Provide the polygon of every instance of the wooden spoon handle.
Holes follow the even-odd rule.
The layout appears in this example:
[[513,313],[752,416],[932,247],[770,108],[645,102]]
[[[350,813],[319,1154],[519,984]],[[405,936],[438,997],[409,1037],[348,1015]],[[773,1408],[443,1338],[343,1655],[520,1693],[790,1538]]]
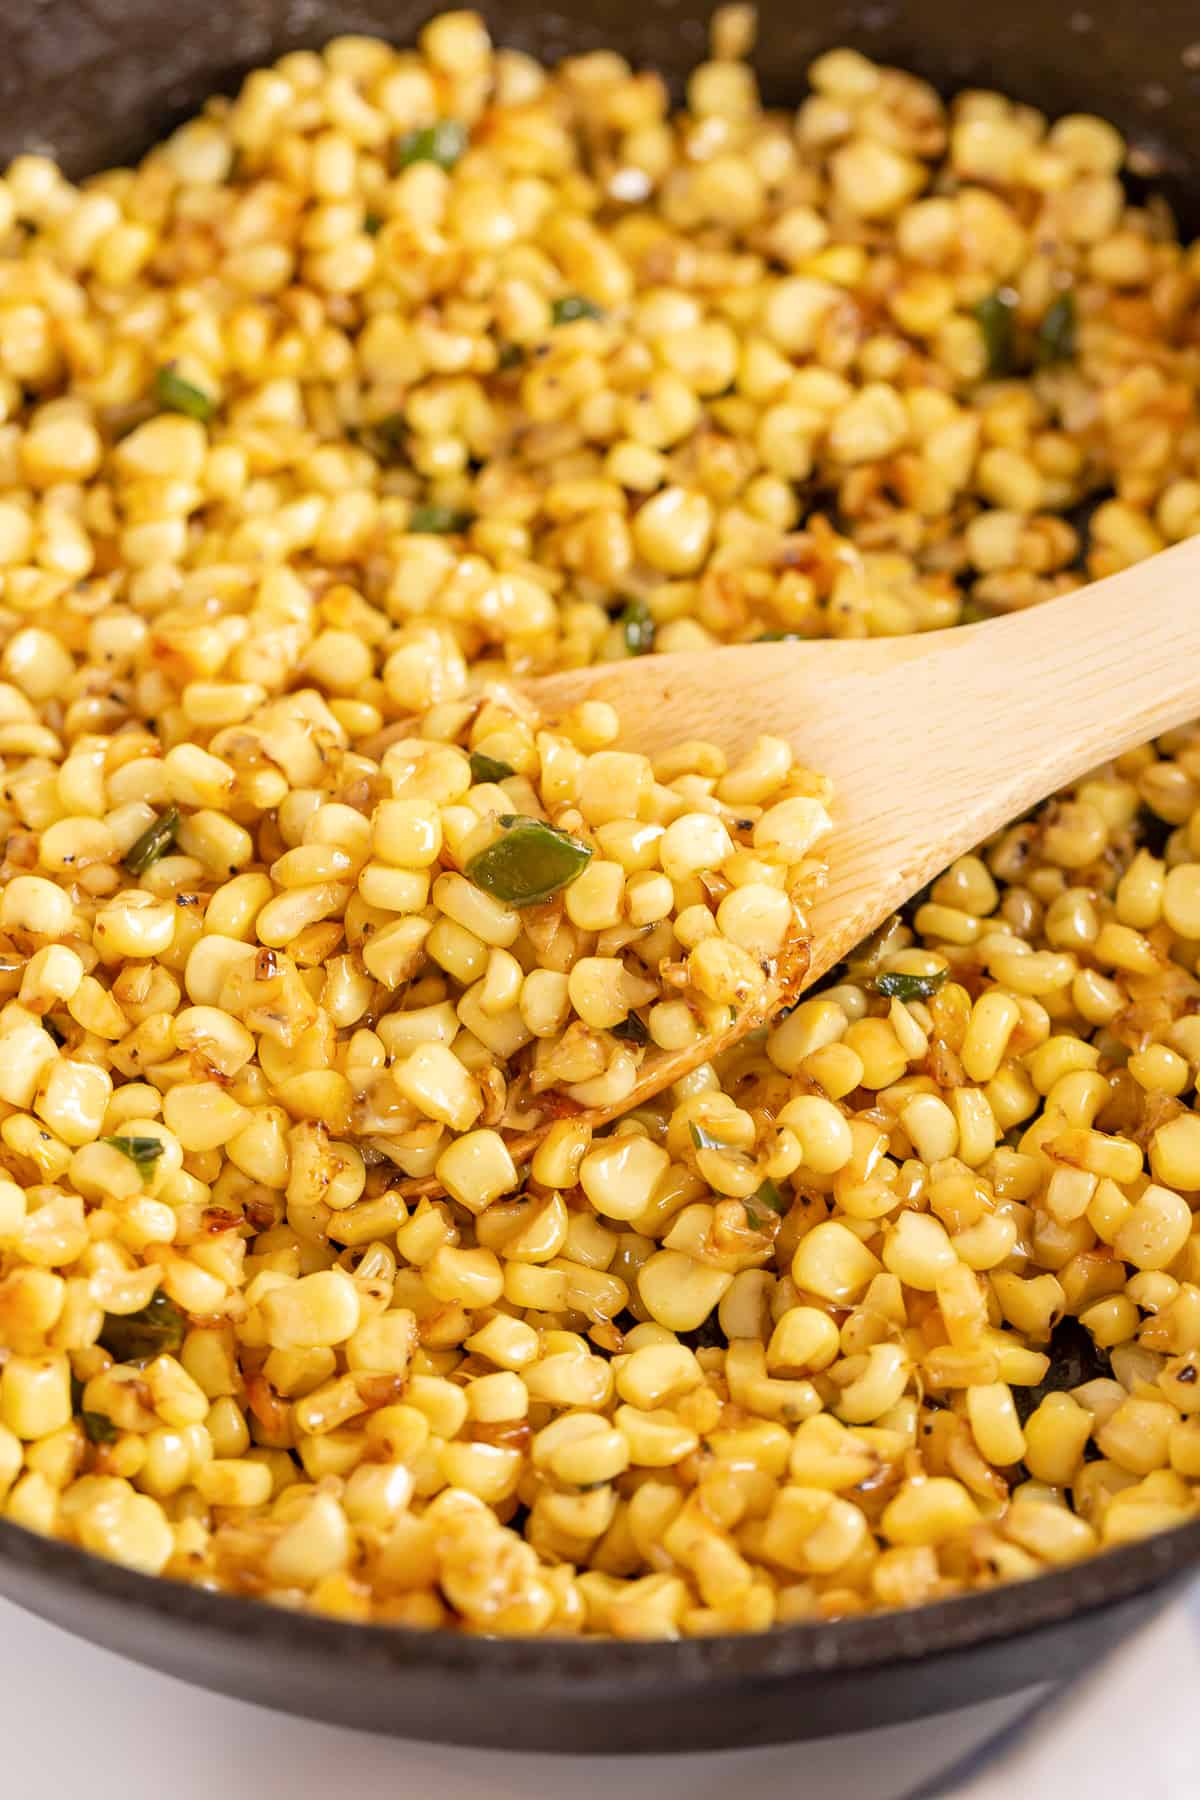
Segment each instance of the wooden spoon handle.
[[1200,537],[1051,603],[974,626],[906,638],[794,644],[772,643],[642,659],[559,674],[529,685],[543,709],[558,712],[586,697],[610,698],[619,706],[628,746],[653,752],[687,738],[710,738],[736,753],[763,732],[786,736],[806,762],[834,778],[837,825],[829,886],[813,911],[813,977],[819,974],[950,861],[1089,768],[1200,713]]

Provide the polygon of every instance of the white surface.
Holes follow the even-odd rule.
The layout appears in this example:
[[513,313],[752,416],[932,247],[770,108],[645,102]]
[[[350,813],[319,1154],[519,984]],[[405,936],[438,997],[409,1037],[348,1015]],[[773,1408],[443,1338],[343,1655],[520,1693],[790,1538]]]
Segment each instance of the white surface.
[[[382,1739],[297,1720],[201,1692],[92,1648],[0,1601],[0,1796],[12,1800],[238,1800],[428,1800],[755,1800],[895,1800],[955,1761],[1028,1705],[1029,1695],[850,1740],[661,1759],[535,1757],[463,1751]],[[1200,1763],[1192,1702],[1200,1672],[1200,1639],[1182,1606],[1129,1647],[1102,1677],[1104,1730],[1082,1718],[1075,1702],[1055,1709],[1053,1738],[1041,1732],[1018,1747],[1019,1779],[1014,1764],[961,1790],[973,1800],[1061,1800],[1066,1782],[1095,1800],[1194,1800],[1200,1789]],[[1121,1721],[1132,1701],[1139,1724],[1134,1737]],[[1129,1754],[1110,1752],[1114,1722]],[[1112,1706],[1110,1689],[1120,1686],[1120,1706]]]
[[1076,1795],[1103,1800],[1195,1800],[1200,1792],[1200,1739],[1196,1703],[1200,1670],[1200,1586],[1188,1597],[1070,1690],[1061,1702],[1049,1706],[1011,1748],[955,1791],[956,1800],[1070,1800]]

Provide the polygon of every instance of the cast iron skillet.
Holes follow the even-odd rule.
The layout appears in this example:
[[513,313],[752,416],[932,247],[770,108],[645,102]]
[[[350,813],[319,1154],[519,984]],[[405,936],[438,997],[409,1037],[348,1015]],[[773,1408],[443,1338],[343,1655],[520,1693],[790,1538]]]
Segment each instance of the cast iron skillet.
[[[0,1521],[0,1589],[29,1610],[133,1658],[233,1695],[344,1724],[464,1744],[570,1751],[699,1749],[826,1735],[928,1714],[1079,1671],[1149,1616],[1200,1557],[1200,1522],[1032,1581],[904,1612],[782,1629],[762,1636],[655,1643],[497,1640],[343,1624],[141,1576]],[[769,100],[796,101],[808,61],[822,49],[845,41],[926,75],[945,88],[989,84],[1053,112],[1090,109],[1119,122],[1135,147],[1138,172],[1170,196],[1185,229],[1200,229],[1200,18],[1193,0],[1084,0],[1076,11],[1039,0],[1006,0],[992,10],[948,0],[760,0],[759,65]],[[166,128],[256,63],[347,31],[370,31],[408,42],[435,1],[390,0],[38,0],[6,7],[0,31],[0,163],[22,148],[50,148],[74,174],[104,167],[140,151]],[[553,61],[567,51],[611,46],[677,80],[705,52],[707,0],[560,0],[562,11],[543,12],[537,0],[481,0],[497,37]]]

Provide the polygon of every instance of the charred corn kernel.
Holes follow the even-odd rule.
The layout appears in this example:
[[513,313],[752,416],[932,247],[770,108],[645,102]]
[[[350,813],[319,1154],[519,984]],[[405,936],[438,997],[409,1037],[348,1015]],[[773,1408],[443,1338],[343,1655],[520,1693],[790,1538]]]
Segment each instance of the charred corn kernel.
[[266,1464],[236,1457],[227,1459],[215,1459],[203,1465],[196,1471],[195,1486],[202,1498],[211,1506],[246,1508],[265,1505],[272,1496],[273,1483],[270,1469]]
[[1010,1508],[1004,1524],[1005,1536],[1051,1565],[1069,1563],[1095,1552],[1097,1545],[1096,1533],[1088,1522],[1073,1515],[1061,1506],[1023,1497],[1016,1498]]
[[1166,1268],[1182,1250],[1192,1231],[1192,1214],[1185,1201],[1170,1189],[1156,1184],[1150,1184],[1116,1231],[1113,1244],[1119,1256],[1139,1269],[1151,1270]]
[[881,1019],[863,1019],[850,1024],[843,1040],[844,1045],[859,1057],[863,1070],[861,1084],[870,1089],[886,1088],[902,1077],[907,1069],[907,1058],[889,1023]]
[[1170,1432],[1177,1418],[1174,1409],[1163,1402],[1130,1397],[1122,1401],[1095,1432],[1095,1441],[1102,1454],[1121,1468],[1137,1475],[1146,1475],[1168,1465]]
[[907,1355],[897,1344],[873,1344],[863,1356],[846,1358],[839,1368],[844,1381],[835,1408],[838,1417],[849,1424],[868,1424],[883,1417],[898,1403],[908,1383],[911,1365]]
[[1016,1411],[1011,1390],[1002,1382],[978,1385],[969,1390],[966,1399],[967,1415],[977,1447],[987,1462],[1000,1468],[1022,1461],[1025,1450],[1025,1440]]
[[835,1001],[821,998],[802,1002],[784,1021],[773,1029],[768,1039],[768,1055],[777,1068],[788,1074],[794,1073],[809,1054],[845,1037],[848,1023],[847,1015]]
[[49,945],[35,952],[26,967],[22,978],[19,996],[22,1005],[35,1012],[49,1011],[55,1003],[69,1001],[78,989],[85,972],[82,960],[76,952],[62,945]]
[[788,1102],[779,1112],[779,1123],[794,1132],[800,1146],[805,1166],[821,1175],[834,1174],[849,1162],[853,1151],[853,1138],[845,1117],[831,1102],[814,1095],[802,1095]]
[[251,1122],[251,1114],[217,1083],[207,1082],[183,1083],[169,1091],[164,1098],[164,1122],[187,1152],[200,1152],[216,1150],[227,1144]]
[[1183,1114],[1158,1128],[1151,1140],[1149,1155],[1151,1169],[1157,1181],[1166,1187],[1190,1191],[1200,1186],[1200,1118],[1190,1114]]
[[423,1271],[425,1286],[435,1299],[442,1301],[456,1301],[471,1309],[493,1304],[503,1292],[504,1276],[500,1262],[493,1252],[483,1249],[467,1250],[444,1244],[432,1256]]
[[979,1510],[967,1489],[958,1481],[943,1477],[908,1480],[885,1508],[880,1521],[880,1528],[889,1542],[897,1545],[918,1547],[937,1544],[969,1532],[979,1519]]
[[1090,1413],[1068,1394],[1052,1393],[1047,1396],[1028,1418],[1024,1427],[1026,1464],[1034,1478],[1056,1487],[1070,1485],[1081,1461],[1094,1424]]
[[498,1366],[512,1370],[518,1370],[527,1366],[537,1358],[539,1346],[537,1333],[521,1320],[502,1314],[498,1314],[464,1341],[468,1349]]
[[775,1326],[767,1350],[767,1367],[772,1374],[799,1375],[828,1368],[839,1353],[839,1334],[833,1320],[826,1314],[808,1306],[794,1306],[784,1313]]
[[482,1212],[495,1200],[517,1186],[517,1172],[504,1140],[495,1131],[481,1130],[468,1133],[454,1141],[442,1154],[436,1166],[438,1176],[454,1199],[474,1213]]
[[681,1251],[664,1249],[648,1257],[637,1271],[637,1286],[640,1299],[652,1318],[672,1331],[693,1331],[707,1318],[732,1283],[733,1274],[699,1263]]
[[359,1323],[361,1307],[358,1291],[352,1279],[341,1270],[331,1269],[316,1272],[271,1288],[258,1303],[267,1343],[278,1349],[301,1349],[338,1345],[352,1337]]
[[82,1547],[145,1573],[160,1573],[175,1547],[173,1534],[160,1505],[148,1496],[135,1494],[124,1481],[115,1481],[113,1487],[80,1508],[74,1522],[74,1528]]
[[70,1370],[66,1357],[61,1355],[10,1356],[0,1371],[0,1421],[17,1437],[27,1441],[43,1438],[67,1425],[71,1420]]
[[838,1305],[851,1304],[859,1298],[867,1285],[881,1270],[880,1262],[852,1231],[839,1222],[830,1220],[818,1225],[802,1239],[792,1260],[791,1277],[797,1288]]
[[653,1411],[668,1405],[703,1383],[704,1376],[692,1351],[684,1346],[671,1342],[644,1345],[633,1351],[621,1364],[616,1375],[616,1389],[622,1400],[643,1411]]
[[1166,1045],[1152,1044],[1131,1056],[1126,1065],[1129,1074],[1147,1091],[1158,1091],[1177,1098],[1189,1086],[1190,1076],[1186,1060]]
[[629,1405],[620,1405],[614,1415],[614,1422],[627,1447],[629,1459],[633,1466],[659,1468],[675,1465],[698,1448],[699,1440],[696,1434],[680,1422],[674,1414],[666,1410],[644,1411]]
[[638,1133],[608,1140],[589,1151],[579,1164],[578,1178],[590,1202],[602,1216],[624,1221],[636,1219],[649,1205],[656,1188],[669,1169],[670,1159],[666,1151]]
[[46,1066],[39,1081],[33,1109],[64,1143],[74,1147],[93,1140],[100,1132],[112,1091],[112,1079],[106,1071],[93,1065],[62,1057]]
[[268,1564],[272,1581],[284,1586],[311,1587],[322,1578],[346,1568],[350,1554],[350,1534],[345,1512],[333,1496],[317,1492],[290,1513],[287,1525],[268,1551]]
[[919,1291],[933,1292],[937,1288],[939,1277],[956,1264],[955,1250],[943,1224],[931,1215],[905,1211],[899,1215],[884,1242],[882,1256],[883,1264],[906,1285]]

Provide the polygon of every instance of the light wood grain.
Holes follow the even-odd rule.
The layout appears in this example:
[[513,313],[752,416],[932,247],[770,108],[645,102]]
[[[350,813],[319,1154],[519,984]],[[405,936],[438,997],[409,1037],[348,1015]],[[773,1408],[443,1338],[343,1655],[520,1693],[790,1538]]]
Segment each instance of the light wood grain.
[[977,625],[905,638],[748,645],[707,652],[647,657],[552,676],[527,684],[527,692],[551,715],[586,697],[609,699],[621,712],[623,747],[654,752],[687,738],[708,739],[735,753],[764,733],[785,736],[808,764],[832,777],[836,787],[830,882],[811,914],[814,935],[807,981],[815,980],[958,855],[1097,764],[1200,714],[1200,538],[1051,603]]

